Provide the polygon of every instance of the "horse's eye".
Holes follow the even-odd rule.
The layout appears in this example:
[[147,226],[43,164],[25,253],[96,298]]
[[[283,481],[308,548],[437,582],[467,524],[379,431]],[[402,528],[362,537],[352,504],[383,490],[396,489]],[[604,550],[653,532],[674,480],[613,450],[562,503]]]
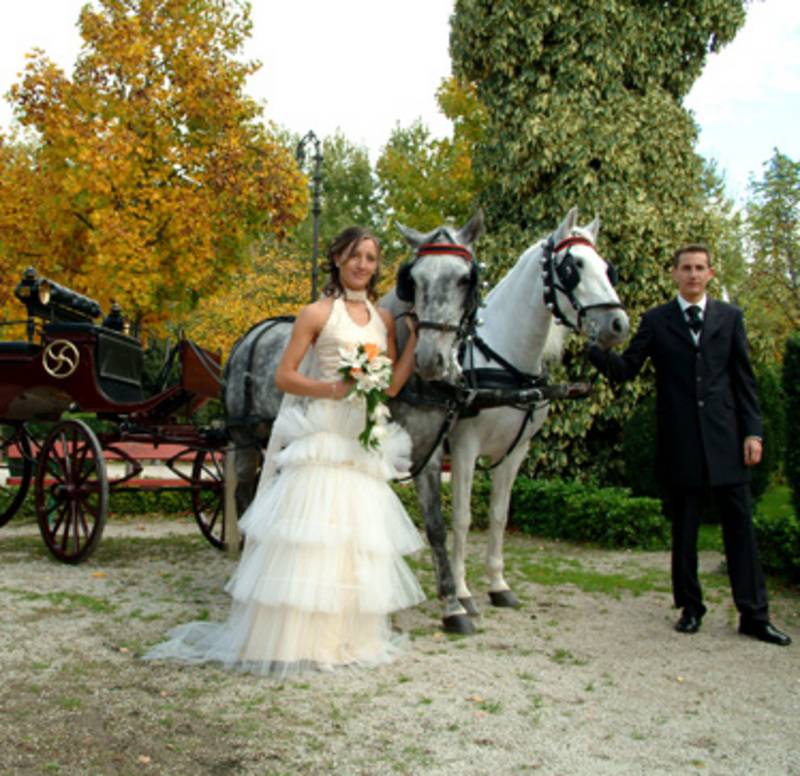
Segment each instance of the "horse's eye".
[[576,262],[575,262],[578,269],[583,269],[584,265],[584,263],[582,259],[577,259]]
[[458,281],[458,285],[461,287],[464,287],[468,285],[471,279],[467,276],[463,276],[465,277],[461,277]]

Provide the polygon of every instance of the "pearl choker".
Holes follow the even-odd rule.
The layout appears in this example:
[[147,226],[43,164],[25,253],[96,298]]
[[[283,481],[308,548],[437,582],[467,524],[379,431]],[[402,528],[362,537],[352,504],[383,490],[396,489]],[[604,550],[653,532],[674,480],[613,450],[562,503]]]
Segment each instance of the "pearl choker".
[[346,301],[354,301],[367,302],[367,290],[357,290],[346,287],[343,287],[343,296]]

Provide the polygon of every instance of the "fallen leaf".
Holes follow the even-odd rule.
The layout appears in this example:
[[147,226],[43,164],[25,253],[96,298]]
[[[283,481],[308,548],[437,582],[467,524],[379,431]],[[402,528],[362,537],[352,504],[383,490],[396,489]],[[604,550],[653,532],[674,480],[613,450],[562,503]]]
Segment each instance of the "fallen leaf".
[[95,578],[104,578],[108,576],[106,572],[102,571],[95,571],[97,572],[93,572],[91,576]]
[[678,683],[683,683],[684,681],[684,677],[682,676],[677,676],[676,679]]
[[141,755],[137,757],[137,762],[141,764],[146,765],[151,763],[151,757],[150,757],[146,755]]
[[119,650],[119,652],[125,654],[129,653],[130,650],[128,648],[124,647],[120,647]]

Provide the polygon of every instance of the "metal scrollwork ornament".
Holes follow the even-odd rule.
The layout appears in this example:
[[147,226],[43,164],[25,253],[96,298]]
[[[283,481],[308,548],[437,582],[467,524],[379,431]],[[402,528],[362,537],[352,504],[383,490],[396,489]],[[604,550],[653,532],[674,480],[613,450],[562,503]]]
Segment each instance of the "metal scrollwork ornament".
[[49,343],[45,349],[42,356],[43,369],[51,376],[58,379],[64,379],[73,374],[79,365],[80,357],[78,349],[73,343],[66,340],[56,340]]

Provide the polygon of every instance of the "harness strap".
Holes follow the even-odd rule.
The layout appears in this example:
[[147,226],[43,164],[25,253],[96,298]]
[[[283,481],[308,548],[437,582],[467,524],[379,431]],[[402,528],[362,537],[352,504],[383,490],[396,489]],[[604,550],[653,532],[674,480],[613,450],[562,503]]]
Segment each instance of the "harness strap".
[[[486,343],[479,335],[475,335],[471,340],[470,345],[474,344],[486,358],[499,364],[508,372],[512,375],[517,382],[522,386],[531,386],[540,385],[547,382],[547,375],[534,375],[523,372],[517,368]],[[474,362],[473,358],[473,368],[469,372],[475,373]]]
[[514,439],[509,447],[506,451],[497,461],[490,465],[485,467],[477,465],[475,466],[481,471],[490,471],[499,466],[502,462],[506,460],[511,453],[516,447],[520,440],[528,423],[531,419],[534,410],[532,406],[529,406],[526,411],[521,424]]

